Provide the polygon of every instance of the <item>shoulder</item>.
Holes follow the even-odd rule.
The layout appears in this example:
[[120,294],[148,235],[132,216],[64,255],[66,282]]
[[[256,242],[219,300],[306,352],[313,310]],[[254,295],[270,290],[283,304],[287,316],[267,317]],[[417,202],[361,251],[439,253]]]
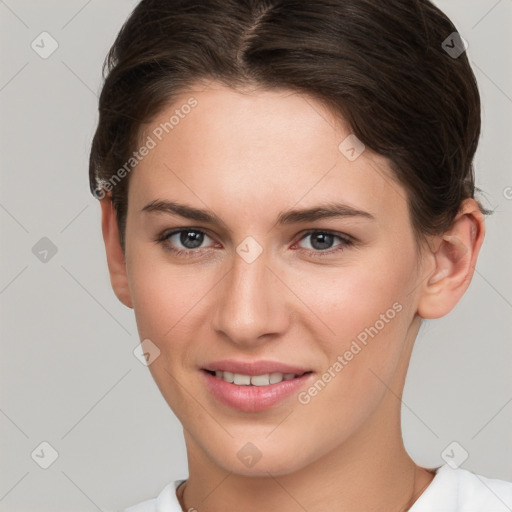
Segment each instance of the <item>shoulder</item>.
[[185,480],[177,480],[170,483],[165,486],[157,497],[152,498],[131,506],[118,512],[182,512],[182,510],[176,495],[176,488]]
[[436,512],[441,509],[445,512],[510,512],[512,508],[512,483],[507,481],[485,477],[463,469],[453,469],[447,464],[437,469],[434,479],[410,510],[410,512]]

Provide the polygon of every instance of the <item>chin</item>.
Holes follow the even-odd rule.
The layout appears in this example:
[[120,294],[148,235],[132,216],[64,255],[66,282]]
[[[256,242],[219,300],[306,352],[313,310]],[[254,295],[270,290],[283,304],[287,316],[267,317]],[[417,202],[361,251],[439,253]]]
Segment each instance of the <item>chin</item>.
[[226,471],[243,476],[256,477],[283,476],[299,471],[313,461],[314,457],[301,450],[300,457],[298,455],[297,445],[304,447],[304,443],[298,441],[294,442],[288,437],[289,442],[284,446],[281,442],[278,446],[265,440],[266,434],[261,436],[261,442],[256,438],[253,442],[247,441],[247,437],[242,441],[234,441],[223,446],[205,447],[214,463]]

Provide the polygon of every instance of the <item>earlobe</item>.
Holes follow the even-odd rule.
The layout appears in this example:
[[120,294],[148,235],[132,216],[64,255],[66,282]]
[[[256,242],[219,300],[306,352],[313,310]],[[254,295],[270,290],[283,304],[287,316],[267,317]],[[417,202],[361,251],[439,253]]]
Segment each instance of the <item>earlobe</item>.
[[471,281],[485,233],[484,220],[477,203],[472,199],[466,199],[450,229],[436,240],[436,248],[429,256],[433,263],[428,274],[424,279],[418,305],[418,314],[425,319],[439,318],[447,314],[453,309],[467,289]]
[[105,196],[100,202],[102,213],[102,230],[111,282],[113,290],[118,299],[126,306],[130,308],[133,308],[126,270],[125,257],[121,246],[115,210],[110,196]]

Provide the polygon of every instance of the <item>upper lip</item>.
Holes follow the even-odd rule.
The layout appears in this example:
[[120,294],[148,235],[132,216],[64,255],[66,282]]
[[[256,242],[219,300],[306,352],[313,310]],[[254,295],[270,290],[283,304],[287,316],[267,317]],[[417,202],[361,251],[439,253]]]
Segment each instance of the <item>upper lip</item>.
[[239,374],[254,376],[275,373],[292,374],[299,375],[312,370],[304,367],[287,364],[281,362],[264,360],[252,361],[244,361],[229,359],[209,363],[202,367],[203,370],[216,371],[226,371]]

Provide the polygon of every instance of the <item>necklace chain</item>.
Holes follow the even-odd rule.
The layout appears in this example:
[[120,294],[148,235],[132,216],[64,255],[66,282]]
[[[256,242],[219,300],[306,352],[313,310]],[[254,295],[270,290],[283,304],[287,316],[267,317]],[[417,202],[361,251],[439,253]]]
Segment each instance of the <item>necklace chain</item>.
[[186,481],[184,481],[178,486],[177,493],[179,503],[183,512],[187,511],[186,510],[184,503],[183,498],[184,489],[186,484]]

